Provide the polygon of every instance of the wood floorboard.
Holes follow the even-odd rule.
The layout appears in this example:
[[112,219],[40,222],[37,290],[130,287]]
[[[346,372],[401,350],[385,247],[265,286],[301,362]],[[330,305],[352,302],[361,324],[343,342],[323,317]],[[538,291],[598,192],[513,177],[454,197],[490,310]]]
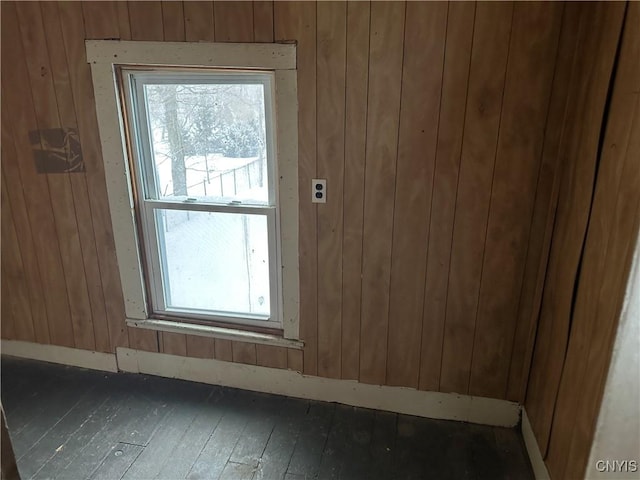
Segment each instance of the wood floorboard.
[[470,441],[469,445],[472,453],[472,461],[477,480],[497,480],[506,478],[503,467],[500,463],[500,456],[498,452],[495,436],[492,428],[487,429],[476,425],[469,425],[470,437]]
[[370,432],[367,438],[366,432],[360,432],[356,433],[358,421],[357,417],[363,415],[366,410],[344,405],[337,405],[327,442],[323,452],[319,470],[319,478],[330,480],[340,478],[340,472],[345,464],[356,459],[349,457],[350,451],[357,435],[362,436],[362,441],[366,443],[370,442]]
[[224,409],[224,414],[218,425],[209,439],[187,475],[187,479],[194,480],[216,478],[220,476],[240,437],[247,423],[247,409],[250,404],[251,396],[250,392],[234,391],[234,395],[227,398],[221,403]]
[[62,478],[62,472],[66,472],[71,463],[82,454],[87,444],[91,443],[96,435],[100,434],[107,424],[111,424],[112,419],[120,409],[123,404],[126,404],[131,397],[127,395],[116,393],[110,395],[98,408],[91,412],[88,412],[84,422],[79,428],[52,452],[50,452],[50,457],[46,462],[41,465],[36,465],[39,469],[33,477],[36,480],[43,480],[49,478]]
[[301,480],[416,479],[532,479],[533,475],[520,434],[515,430],[420,418],[329,403],[305,400],[143,375],[108,373],[2,357],[2,399],[23,479],[90,480],[151,479]]
[[299,436],[287,471],[292,474],[310,478],[314,478],[317,474],[330,429],[335,410],[335,404],[331,404],[320,402],[310,402],[305,418],[302,421],[301,432]]
[[373,429],[371,442],[369,446],[369,454],[365,469],[369,468],[367,478],[392,478],[393,470],[393,460],[396,448],[397,430],[397,425],[398,415],[394,413],[379,411],[375,412]]
[[80,428],[86,419],[87,412],[91,412],[101,407],[106,401],[108,397],[108,385],[104,384],[88,391],[75,406],[71,409],[39,439],[35,442],[20,455],[18,461],[22,468],[21,472],[23,476],[30,478],[35,475],[41,466],[47,463],[59,447]]
[[255,470],[255,466],[249,465],[228,461],[219,479],[222,480],[252,480]]
[[349,421],[347,422],[348,430],[345,446],[342,453],[344,459],[339,474],[339,478],[343,480],[367,480],[373,472],[367,470],[367,462],[363,460],[369,456],[375,423],[375,411],[366,409],[352,407],[351,411],[347,413]]
[[246,414],[248,421],[229,459],[231,462],[249,465],[256,468],[275,425],[276,420],[283,403],[283,398],[264,394],[256,394],[255,398],[251,400],[251,404]]
[[191,425],[198,412],[203,406],[212,393],[212,389],[201,388],[190,392],[188,396],[186,393],[183,400],[171,410],[158,425],[152,437],[147,445],[131,467],[122,478],[126,480],[150,479],[156,477],[163,465],[164,461],[172,456],[175,449],[186,431]]
[[156,476],[159,479],[181,479],[185,478],[219,423],[224,413],[221,404],[223,398],[233,395],[234,391],[229,389],[215,389],[199,413],[184,434],[175,448],[170,458],[165,459],[161,468]]
[[530,462],[526,454],[526,448],[523,440],[520,434],[514,429],[494,427],[493,430],[496,442],[497,451],[504,474],[504,478],[521,478],[524,480],[534,480],[535,477],[531,474],[531,471],[527,472],[522,471],[522,465],[526,465],[530,466]]
[[93,473],[90,477],[90,480],[108,480],[121,479],[130,467],[138,458],[143,451],[145,447],[139,445],[135,445],[124,443],[117,443]]
[[282,479],[285,475],[290,463],[302,424],[301,420],[306,413],[309,403],[298,399],[287,398],[283,400],[281,409],[276,422],[260,460],[254,478],[256,480]]
[[[52,428],[93,390],[96,385],[88,375],[80,374],[69,379],[60,378],[50,386],[46,394],[42,396],[24,424],[11,438],[16,452],[25,452]],[[18,453],[16,457],[20,460],[22,453]]]

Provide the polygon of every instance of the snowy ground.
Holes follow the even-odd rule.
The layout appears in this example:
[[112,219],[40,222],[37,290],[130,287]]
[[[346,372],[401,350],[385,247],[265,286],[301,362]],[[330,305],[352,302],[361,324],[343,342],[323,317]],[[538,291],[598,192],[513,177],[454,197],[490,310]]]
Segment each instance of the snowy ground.
[[[167,281],[167,306],[171,308],[184,308],[270,315],[269,271],[267,221],[265,216],[167,210],[160,210],[159,232],[164,235]],[[229,202],[236,199],[244,203],[266,203],[268,198],[266,168],[261,172],[264,176],[261,187],[257,181],[262,165],[256,158],[226,158],[216,153],[205,156],[194,156],[186,158],[188,196],[202,200]],[[166,155],[167,148],[164,143],[156,140],[155,145],[156,164],[160,190],[170,196],[173,191],[171,180],[171,161]],[[249,167],[251,171],[252,182],[249,179]]]
[[169,283],[167,305],[174,308],[191,308],[246,313],[269,314],[269,271],[267,225],[266,217],[262,216],[199,212],[168,211],[166,215],[186,217],[182,221],[165,233],[166,256]]

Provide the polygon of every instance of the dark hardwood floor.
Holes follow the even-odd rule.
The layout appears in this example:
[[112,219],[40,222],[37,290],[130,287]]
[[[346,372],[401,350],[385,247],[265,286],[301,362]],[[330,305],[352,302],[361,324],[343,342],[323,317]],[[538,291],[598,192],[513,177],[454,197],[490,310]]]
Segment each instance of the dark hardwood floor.
[[150,376],[99,372],[39,362],[3,357],[1,374],[2,386],[1,396],[22,479],[283,479],[290,480],[313,479],[529,479],[533,477],[520,434],[516,430],[421,418],[335,404],[310,401]]

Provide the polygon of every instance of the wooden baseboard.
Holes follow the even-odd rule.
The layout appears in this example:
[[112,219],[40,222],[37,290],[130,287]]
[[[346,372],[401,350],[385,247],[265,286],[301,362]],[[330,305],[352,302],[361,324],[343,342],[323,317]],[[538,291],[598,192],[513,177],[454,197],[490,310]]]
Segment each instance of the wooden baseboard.
[[122,371],[188,380],[249,390],[338,403],[430,418],[461,421],[494,426],[512,427],[518,424],[521,408],[519,404],[508,401],[448,393],[420,391],[412,388],[370,385],[350,380],[342,380],[303,375],[296,371],[233,363],[210,359],[190,358],[118,347],[116,354],[103,353],[50,345],[8,340],[1,340],[1,354],[112,372]]
[[2,339],[0,346],[0,353],[4,355],[74,366],[91,369],[113,372],[117,372],[118,370],[115,354],[98,352],[53,345],[48,345],[19,341]]
[[123,371],[141,373],[226,386],[261,392],[278,394],[301,398],[333,402],[430,418],[453,420],[489,425],[511,427],[518,424],[520,412],[520,405],[508,401],[463,395],[421,391],[409,388],[370,385],[348,380],[339,380],[303,375],[299,372],[206,359],[189,358],[153,352],[147,352],[125,348],[117,348],[118,367]]
[[550,480],[550,476],[531,426],[524,407],[522,407],[522,417],[521,428],[524,441],[536,480]]

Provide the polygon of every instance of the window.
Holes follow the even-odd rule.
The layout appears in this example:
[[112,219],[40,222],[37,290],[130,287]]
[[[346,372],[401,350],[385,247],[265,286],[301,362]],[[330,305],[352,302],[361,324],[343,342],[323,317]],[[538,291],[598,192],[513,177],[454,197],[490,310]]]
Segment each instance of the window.
[[182,325],[201,326],[195,333],[206,334],[206,325],[267,329],[289,340],[298,338],[297,210],[297,100],[295,96],[295,49],[294,45],[172,43],[87,41],[88,59],[92,67],[97,110],[117,252],[129,325],[172,330]]
[[280,327],[278,312],[277,250],[277,201],[273,180],[275,173],[272,126],[272,73],[218,71],[198,73],[161,69],[152,71],[121,70],[129,122],[129,136],[135,161],[133,168],[137,189],[136,204],[138,208],[153,313]]

